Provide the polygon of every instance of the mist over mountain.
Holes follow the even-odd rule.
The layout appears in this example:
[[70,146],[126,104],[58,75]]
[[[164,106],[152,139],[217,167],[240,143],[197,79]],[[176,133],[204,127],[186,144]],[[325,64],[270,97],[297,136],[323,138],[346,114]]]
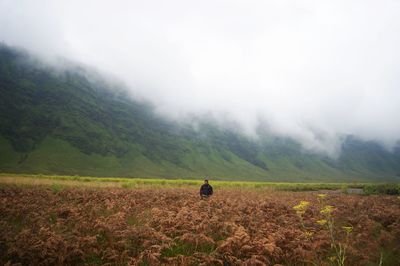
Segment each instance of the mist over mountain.
[[334,157],[339,156],[342,143],[349,134],[365,141],[377,141],[390,150],[395,147],[400,135],[399,105],[400,37],[400,3],[396,1],[304,1],[232,1],[228,0],[192,2],[176,0],[166,2],[155,0],[145,1],[61,1],[43,0],[37,1],[0,1],[0,40],[9,45],[25,48],[59,68],[60,57],[82,64],[92,66],[124,83],[130,96],[151,103],[158,114],[182,124],[195,117],[211,117],[221,125],[235,124],[248,136],[257,138],[259,127],[266,127],[271,134],[299,141],[304,149]]
[[155,105],[133,99],[124,86],[100,75],[91,69],[71,63],[66,64],[62,71],[23,51],[1,45],[0,53],[0,172],[10,172],[110,176],[185,178],[195,178],[210,176],[215,179],[292,181],[319,180],[339,181],[360,180],[398,180],[400,172],[400,152],[398,148],[389,151],[377,142],[363,140],[355,136],[344,136],[340,147],[341,151],[337,157],[328,156],[324,153],[307,150],[296,139],[273,134],[267,127],[258,127],[256,137],[245,134],[239,124],[223,122],[212,116],[194,116],[186,122],[167,119],[159,114]]

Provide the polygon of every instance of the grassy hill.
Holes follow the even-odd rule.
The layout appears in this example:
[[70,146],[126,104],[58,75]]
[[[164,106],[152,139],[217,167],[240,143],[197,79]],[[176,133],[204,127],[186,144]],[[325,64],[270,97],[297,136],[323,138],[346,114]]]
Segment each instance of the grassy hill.
[[348,137],[343,146],[343,151],[338,160],[304,152],[298,143],[292,140],[265,135],[256,141],[248,139],[237,132],[220,128],[209,121],[201,120],[197,130],[161,118],[154,114],[151,105],[135,101],[126,96],[123,87],[110,83],[83,67],[72,66],[60,71],[42,63],[24,52],[0,45],[0,172],[56,174],[104,176],[182,178],[199,178],[205,176],[233,180],[310,181],[397,180],[400,172],[400,151],[388,152],[375,142],[362,142],[354,137]]

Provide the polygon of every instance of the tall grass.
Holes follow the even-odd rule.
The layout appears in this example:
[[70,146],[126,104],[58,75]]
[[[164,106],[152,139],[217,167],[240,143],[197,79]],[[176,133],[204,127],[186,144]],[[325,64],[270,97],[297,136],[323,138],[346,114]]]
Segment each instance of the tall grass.
[[[203,182],[203,180],[171,179],[149,178],[121,178],[78,176],[45,175],[15,174],[3,174],[0,174],[0,183],[31,184],[41,184],[50,185],[59,184],[73,186],[106,187],[108,186],[125,188],[152,187],[199,187]],[[232,188],[238,188],[261,189],[268,188],[287,191],[308,191],[331,190],[341,190],[345,191],[349,188],[358,188],[363,189],[364,194],[400,194],[400,184],[362,183],[306,183],[300,182],[296,183],[292,182],[256,182],[234,181],[216,181],[210,180],[210,182],[215,189]]]

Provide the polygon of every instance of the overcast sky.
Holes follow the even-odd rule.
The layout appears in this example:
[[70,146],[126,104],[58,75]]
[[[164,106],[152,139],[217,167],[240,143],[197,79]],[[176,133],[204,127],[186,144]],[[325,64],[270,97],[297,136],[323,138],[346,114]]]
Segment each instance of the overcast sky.
[[90,65],[116,76],[128,85],[133,95],[153,102],[161,113],[180,120],[189,114],[213,113],[217,118],[237,121],[247,133],[252,134],[260,119],[267,122],[274,133],[295,138],[303,143],[304,148],[336,153],[341,135],[352,134],[367,140],[377,140],[392,148],[400,136],[400,1],[376,0],[325,0],[227,1],[209,0],[195,1],[183,0],[155,1],[47,0],[0,0],[0,41],[25,48],[48,58],[59,56]]

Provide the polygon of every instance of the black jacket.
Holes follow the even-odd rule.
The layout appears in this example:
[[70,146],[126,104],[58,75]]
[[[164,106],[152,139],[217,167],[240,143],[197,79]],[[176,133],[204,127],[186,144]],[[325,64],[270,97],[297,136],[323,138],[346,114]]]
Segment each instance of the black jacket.
[[211,185],[207,184],[203,184],[200,189],[200,195],[203,196],[203,195],[207,196],[211,196],[213,193],[213,189]]

